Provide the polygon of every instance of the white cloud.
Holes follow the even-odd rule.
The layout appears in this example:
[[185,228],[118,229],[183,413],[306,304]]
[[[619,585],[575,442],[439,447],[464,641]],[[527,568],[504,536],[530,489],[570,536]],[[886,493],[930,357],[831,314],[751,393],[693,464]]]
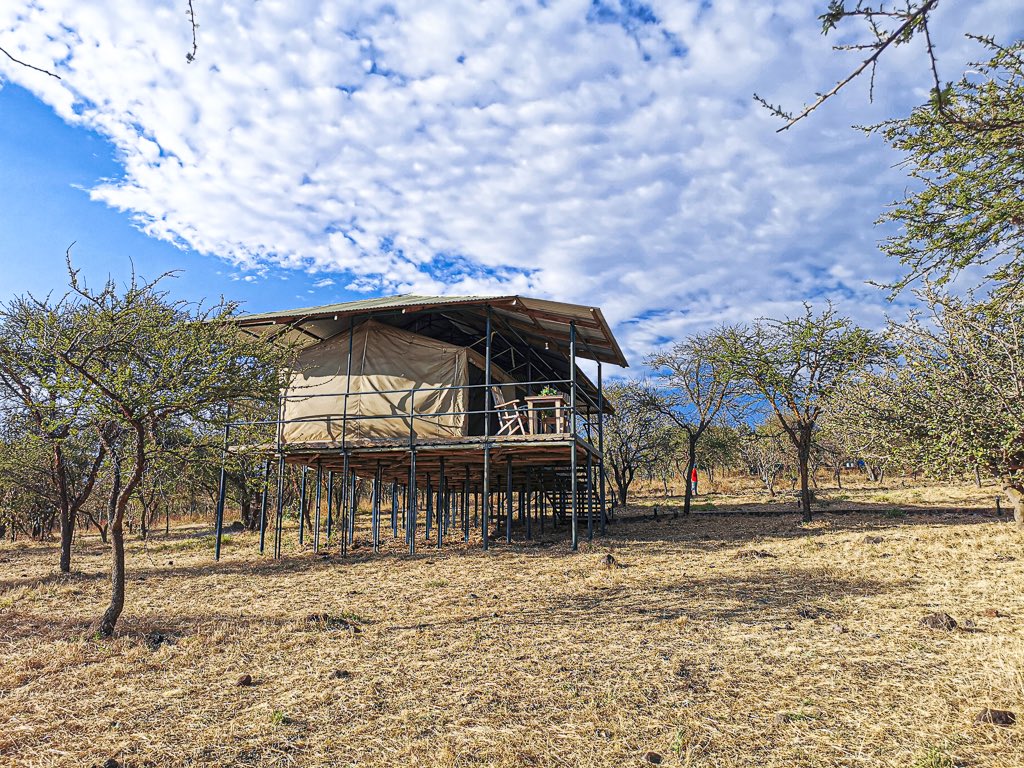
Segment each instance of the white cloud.
[[[862,82],[797,129],[785,133],[750,99],[754,90],[793,106],[830,83],[846,65],[818,34],[819,3],[806,0],[624,3],[583,0],[541,3],[406,0],[335,3],[318,0],[197,3],[199,59],[185,64],[191,34],[179,0],[132,3],[37,0],[27,8],[0,8],[0,37],[9,51],[58,68],[61,82],[0,61],[0,74],[31,89],[68,121],[85,124],[110,137],[121,153],[126,175],[93,188],[95,198],[135,215],[146,232],[265,274],[268,265],[338,273],[347,288],[377,292],[520,292],[601,305],[635,358],[663,339],[710,323],[789,311],[807,297],[834,297],[864,321],[877,321],[885,309],[883,295],[863,282],[899,273],[877,251],[871,223],[904,182],[887,148],[847,127],[905,110],[926,95],[928,76],[910,48],[894,50],[880,72],[877,104],[869,106]],[[947,78],[957,75],[970,47],[958,37],[961,29],[1002,34],[1014,24],[1014,0],[984,0],[938,18]]]

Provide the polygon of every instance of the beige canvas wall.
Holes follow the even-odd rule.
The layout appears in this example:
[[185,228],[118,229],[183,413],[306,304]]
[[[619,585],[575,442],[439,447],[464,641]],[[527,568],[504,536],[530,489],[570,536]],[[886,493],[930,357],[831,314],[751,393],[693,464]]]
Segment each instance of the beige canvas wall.
[[[468,350],[373,321],[368,321],[357,327],[353,335],[353,359],[346,431],[349,438],[408,437],[410,427],[410,407],[417,415],[413,423],[418,437],[454,437],[465,433],[466,418],[458,413],[466,410]],[[301,353],[286,396],[282,438],[285,443],[331,441],[341,441],[349,339],[346,333],[306,349]],[[411,397],[407,389],[449,388],[430,392],[418,391]]]

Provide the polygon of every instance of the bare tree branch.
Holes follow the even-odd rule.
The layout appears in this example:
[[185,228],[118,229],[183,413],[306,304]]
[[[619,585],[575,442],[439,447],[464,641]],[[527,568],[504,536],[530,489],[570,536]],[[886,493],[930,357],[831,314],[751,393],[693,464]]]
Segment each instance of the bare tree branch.
[[187,15],[191,26],[192,36],[192,50],[186,54],[186,62],[191,63],[195,60],[197,53],[197,27],[192,0],[188,0],[188,4]]
[[18,59],[12,55],[4,48],[0,47],[0,52],[7,56],[12,61],[19,65],[27,68],[47,75],[60,80],[60,76],[46,69],[42,68],[36,66]]
[[[892,46],[907,42],[918,31],[925,33],[927,44],[927,51],[937,91],[941,94],[934,50],[928,30],[928,14],[933,11],[939,0],[924,0],[917,8],[908,3],[907,10],[884,10],[881,6],[877,9],[859,7],[854,10],[846,10],[841,2],[834,2],[830,5],[829,12],[822,16],[824,34],[829,33],[843,17],[864,17],[871,27],[876,40],[872,43],[835,47],[839,50],[872,50],[871,54],[866,58],[848,75],[840,80],[827,92],[818,94],[818,98],[797,114],[785,111],[781,106],[772,104],[755,92],[754,99],[776,116],[785,119],[786,123],[775,132],[785,131],[809,115],[870,68],[871,72],[871,98],[873,99],[874,82],[877,63],[881,55]],[[902,19],[902,23],[891,31],[885,31],[877,23],[878,16],[893,19]]]

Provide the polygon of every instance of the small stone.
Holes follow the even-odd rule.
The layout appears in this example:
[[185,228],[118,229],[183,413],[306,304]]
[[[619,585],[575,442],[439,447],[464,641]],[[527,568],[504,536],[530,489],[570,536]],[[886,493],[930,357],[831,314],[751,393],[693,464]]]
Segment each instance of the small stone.
[[253,685],[253,680],[250,674],[243,674],[238,678],[236,682],[236,686],[241,687],[248,687]]
[[154,631],[146,634],[144,639],[150,650],[156,651],[164,644],[169,642],[168,636],[158,631]]
[[975,725],[988,724],[999,725],[1004,727],[1013,725],[1016,720],[1015,713],[1011,711],[985,708],[976,716],[974,721]]
[[923,626],[939,630],[952,631],[958,627],[958,623],[949,614],[940,611],[928,615],[922,618],[920,622]]
[[659,753],[652,751],[650,751],[645,754],[645,761],[650,764],[656,765],[660,765],[663,761],[663,756]]
[[349,679],[352,677],[352,673],[347,670],[339,669],[333,671],[330,675],[330,679]]
[[977,627],[976,622],[972,619],[968,619],[963,622],[963,627],[966,629],[976,629]]
[[751,549],[753,550],[744,550],[739,552],[734,556],[738,559],[758,559],[775,558],[775,555],[765,550]]

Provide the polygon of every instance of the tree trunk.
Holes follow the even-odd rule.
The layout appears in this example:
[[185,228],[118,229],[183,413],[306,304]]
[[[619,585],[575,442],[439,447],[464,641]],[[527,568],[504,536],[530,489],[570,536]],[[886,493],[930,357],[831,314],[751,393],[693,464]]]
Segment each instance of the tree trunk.
[[111,601],[99,622],[97,630],[101,637],[108,638],[112,636],[117,622],[123,610],[125,598],[125,559],[123,526],[121,516],[117,516],[110,527],[110,535],[112,542],[112,586]]
[[810,498],[809,479],[809,461],[811,438],[810,430],[801,430],[798,448],[798,466],[800,485],[800,501],[803,522],[811,522],[812,518]]
[[248,493],[243,493],[239,501],[240,507],[240,514],[241,520],[246,530],[253,531],[257,530],[259,525],[259,521],[258,517],[253,515],[253,508],[252,499]]
[[1003,489],[1013,507],[1015,524],[1020,528],[1024,528],[1024,483],[1008,483],[1004,483]]
[[111,602],[99,621],[97,632],[102,637],[111,637],[117,621],[123,609],[125,592],[125,569],[123,518],[123,510],[119,511],[121,491],[121,468],[120,459],[115,452],[111,451],[112,460],[111,487],[108,506],[106,527],[112,540],[112,568],[111,577],[112,585]]
[[[695,466],[695,459],[697,439],[697,435],[687,431],[688,441],[687,468],[684,476],[685,486],[683,514],[688,516],[691,512],[692,484],[692,473]],[[673,517],[678,517],[678,511],[674,511]]]
[[65,508],[60,511],[60,549],[59,570],[63,573],[69,573],[71,569],[71,555],[74,527],[75,515]]
[[105,638],[111,637],[124,606],[125,596],[125,556],[123,522],[128,505],[144,474],[146,463],[146,443],[147,433],[144,425],[135,423],[135,442],[132,472],[127,481],[122,485],[120,481],[120,461],[115,451],[110,451],[113,463],[113,479],[112,483],[110,531],[112,542],[111,602],[101,618],[97,628],[98,634]]

